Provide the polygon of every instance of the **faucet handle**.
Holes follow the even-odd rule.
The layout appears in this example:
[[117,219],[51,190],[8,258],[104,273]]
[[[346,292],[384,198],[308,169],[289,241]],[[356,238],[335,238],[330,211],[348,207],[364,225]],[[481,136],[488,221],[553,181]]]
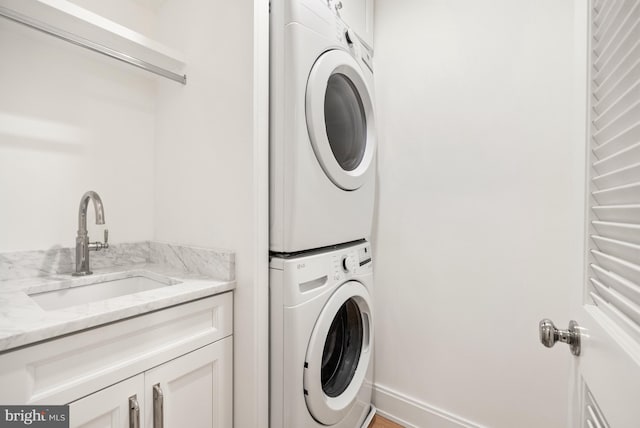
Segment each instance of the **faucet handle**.
[[108,238],[109,232],[108,234],[108,229],[104,229],[104,242],[93,242],[89,243],[88,247],[89,251],[97,251],[110,248],[109,247]]

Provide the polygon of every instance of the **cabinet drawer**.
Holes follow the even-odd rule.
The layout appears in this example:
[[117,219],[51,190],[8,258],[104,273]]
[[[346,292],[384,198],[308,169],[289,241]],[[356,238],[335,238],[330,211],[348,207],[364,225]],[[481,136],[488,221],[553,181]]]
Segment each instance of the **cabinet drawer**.
[[64,404],[139,373],[232,334],[233,293],[229,292],[88,330],[0,355],[0,384],[13,386],[0,389],[0,402],[7,404]]

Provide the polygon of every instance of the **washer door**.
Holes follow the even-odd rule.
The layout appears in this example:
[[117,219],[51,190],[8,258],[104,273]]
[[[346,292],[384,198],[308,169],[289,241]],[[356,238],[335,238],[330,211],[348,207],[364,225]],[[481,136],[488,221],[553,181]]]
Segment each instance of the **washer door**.
[[317,320],[307,350],[304,373],[304,390],[306,403],[309,411],[315,420],[324,425],[333,425],[343,419],[352,407],[363,384],[371,356],[371,345],[373,334],[371,323],[371,305],[369,295],[365,287],[359,282],[349,281],[338,288],[324,307]]
[[362,71],[355,59],[343,50],[330,50],[321,55],[312,68],[307,85],[306,96],[306,118],[309,136],[316,156],[326,174],[334,184],[344,190],[355,190],[363,185],[373,172],[372,167],[376,144],[374,116],[372,99]]

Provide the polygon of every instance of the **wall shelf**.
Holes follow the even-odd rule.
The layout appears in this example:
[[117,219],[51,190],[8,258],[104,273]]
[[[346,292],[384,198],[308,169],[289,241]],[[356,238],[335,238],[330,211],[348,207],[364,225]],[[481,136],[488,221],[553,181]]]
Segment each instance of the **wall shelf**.
[[103,54],[181,83],[186,84],[186,76],[183,72],[186,64],[183,57],[179,52],[141,34],[66,0],[0,0],[0,15],[38,30],[99,53]]

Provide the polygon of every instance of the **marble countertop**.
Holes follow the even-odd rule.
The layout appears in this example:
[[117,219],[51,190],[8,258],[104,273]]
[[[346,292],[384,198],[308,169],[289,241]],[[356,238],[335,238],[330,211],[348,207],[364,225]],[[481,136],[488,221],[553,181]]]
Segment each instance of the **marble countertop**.
[[[25,279],[15,279],[0,281],[0,353],[16,348],[75,332],[217,294],[233,290],[235,286],[235,279],[215,279],[211,276],[201,273],[188,272],[165,264],[149,262],[92,269],[93,275],[82,277],[73,277],[68,274],[55,274]],[[44,310],[30,295],[49,291],[67,289],[90,284],[94,282],[140,275],[150,278],[166,279],[170,285],[125,295],[57,309]]]

